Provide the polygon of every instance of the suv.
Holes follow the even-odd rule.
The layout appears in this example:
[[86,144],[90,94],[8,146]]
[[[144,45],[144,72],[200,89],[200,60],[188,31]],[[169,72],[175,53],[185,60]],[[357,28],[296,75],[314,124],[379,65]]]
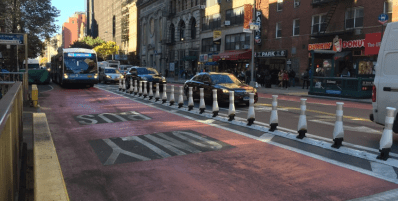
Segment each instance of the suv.
[[[130,88],[130,81],[132,78],[132,81],[137,80],[137,84],[139,81],[143,81],[152,82],[153,84],[153,90],[156,89],[156,83],[159,83],[159,90],[162,91],[164,83],[165,85],[166,83],[166,78],[164,77],[159,73],[158,73],[156,69],[148,67],[139,67],[135,66],[130,68],[126,75],[126,88]],[[149,84],[147,84],[148,90],[149,88]]]
[[99,70],[99,82],[102,83],[118,83],[119,81],[119,79],[123,78],[123,76],[118,70],[118,69],[111,67],[100,67]]

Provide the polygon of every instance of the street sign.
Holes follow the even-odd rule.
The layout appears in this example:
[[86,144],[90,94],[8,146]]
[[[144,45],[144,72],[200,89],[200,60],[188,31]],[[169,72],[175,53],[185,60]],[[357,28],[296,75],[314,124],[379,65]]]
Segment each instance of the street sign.
[[384,14],[380,14],[378,18],[378,21],[382,24],[386,23],[388,20],[388,15],[387,15],[383,13]]
[[24,45],[24,35],[22,34],[9,34],[1,33],[0,36],[0,44],[13,45]]

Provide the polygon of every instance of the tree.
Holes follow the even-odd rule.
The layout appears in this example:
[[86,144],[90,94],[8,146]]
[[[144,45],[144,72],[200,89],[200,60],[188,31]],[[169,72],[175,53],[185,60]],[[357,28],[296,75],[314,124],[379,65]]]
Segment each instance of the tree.
[[83,40],[77,41],[76,41],[71,45],[69,46],[72,48],[83,48],[92,49],[106,42],[98,37],[96,38],[95,39],[90,36],[87,36],[82,39]]
[[116,43],[112,41],[109,41],[107,42],[95,47],[94,50],[98,53],[96,54],[104,60],[110,55],[112,55],[118,52],[119,48],[119,47]]
[[49,62],[48,61],[46,57],[42,57],[39,61],[39,65],[42,66],[47,66],[45,65]]

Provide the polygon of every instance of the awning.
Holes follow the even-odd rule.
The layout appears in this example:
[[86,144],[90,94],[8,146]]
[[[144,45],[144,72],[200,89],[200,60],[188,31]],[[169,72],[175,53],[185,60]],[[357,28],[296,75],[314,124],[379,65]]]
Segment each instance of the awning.
[[182,59],[184,61],[194,61],[198,60],[197,56],[187,56]]
[[207,62],[203,65],[218,65],[218,63],[216,62]]
[[217,55],[213,55],[213,61],[226,60],[250,60],[252,55],[252,51],[250,50],[234,50],[230,51],[226,51]]

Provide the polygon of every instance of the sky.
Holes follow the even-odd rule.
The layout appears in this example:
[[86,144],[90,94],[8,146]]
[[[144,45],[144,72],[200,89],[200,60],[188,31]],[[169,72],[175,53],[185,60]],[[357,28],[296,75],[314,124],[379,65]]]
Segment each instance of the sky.
[[59,26],[57,33],[61,33],[62,29],[62,24],[67,21],[69,17],[74,16],[72,15],[76,12],[85,12],[85,0],[51,0],[52,6],[56,7],[59,11],[60,9],[60,16],[56,19],[59,21],[55,23]]

